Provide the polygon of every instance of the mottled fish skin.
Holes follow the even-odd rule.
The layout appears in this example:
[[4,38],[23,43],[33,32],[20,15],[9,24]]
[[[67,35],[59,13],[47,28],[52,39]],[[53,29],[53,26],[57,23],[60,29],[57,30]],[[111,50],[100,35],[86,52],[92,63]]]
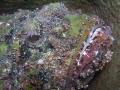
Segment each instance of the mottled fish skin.
[[74,1],[70,0],[69,2],[66,2],[66,5],[74,12],[75,9],[81,8],[82,10],[82,12],[87,13],[89,15],[97,15],[106,22],[105,23],[105,24],[110,26],[112,30],[112,35],[113,35],[115,40],[111,48],[114,53],[112,57],[112,61],[108,64],[106,65],[104,70],[95,77],[96,78],[92,80],[88,89],[87,87],[87,90],[94,90],[92,89],[97,90],[119,90],[120,86],[119,87],[120,71],[119,73],[120,68],[119,66],[120,50],[118,50],[120,46],[120,39],[119,41],[120,35],[120,0],[88,0],[84,1],[86,0]]
[[[93,21],[91,25],[86,26],[86,32],[84,29],[83,33],[85,34],[80,34],[80,37],[75,40],[73,36],[78,37],[78,34],[76,35],[67,32],[71,30],[71,28],[75,29],[72,26],[72,22],[69,22],[69,18],[65,23],[67,24],[65,26],[60,20],[58,24],[54,23],[56,22],[56,16],[55,18],[53,13],[53,19],[45,14],[43,14],[45,9],[49,11],[48,7],[51,5],[58,8],[58,11],[53,11],[55,12],[59,12],[59,6],[64,7],[65,11],[66,12],[62,11],[63,15],[61,14],[60,16],[57,14],[62,21],[64,16],[65,15],[70,13],[66,11],[68,10],[66,8],[62,3],[57,3],[57,5],[53,3],[52,3],[45,7],[45,6],[44,6],[40,13],[34,13],[37,15],[41,15],[40,17],[52,19],[50,24],[49,20],[45,20],[45,18],[42,22],[38,17],[33,16],[26,10],[19,10],[19,12],[15,13],[15,21],[14,19],[10,22],[9,23],[14,26],[13,27],[13,31],[15,30],[15,32],[13,32],[13,37],[12,38],[13,42],[8,44],[12,44],[11,45],[12,50],[10,50],[12,61],[13,62],[8,62],[5,64],[12,63],[12,70],[8,73],[13,76],[12,81],[13,86],[11,88],[11,82],[8,82],[5,87],[6,89],[17,88],[30,88],[28,83],[33,83],[34,85],[37,81],[35,75],[39,76],[39,84],[42,85],[38,88],[43,89],[43,90],[52,88],[59,89],[75,89],[86,88],[88,87],[88,83],[92,78],[94,76],[94,72],[102,69],[106,62],[108,62],[111,60],[112,52],[108,49],[112,43],[114,39],[113,38],[110,34],[111,34],[111,29],[107,26],[102,26],[102,24],[98,24],[99,25],[94,26],[95,24]],[[38,40],[36,33],[36,32],[33,31],[37,29],[40,30],[40,28],[35,28],[37,27],[34,25],[38,25],[39,21],[43,25],[42,30],[44,29],[44,31],[40,32],[39,35],[41,35]],[[90,47],[94,50],[89,52],[92,52],[90,53],[87,52],[90,50],[86,51],[88,46],[92,44],[89,43],[91,43],[98,48],[94,48],[91,46]],[[29,23],[29,20],[32,18],[20,17],[25,14],[24,13],[33,18],[32,24],[30,21]],[[97,43],[99,44],[93,42],[98,40],[92,40],[97,37],[101,42]],[[95,21],[98,23],[100,19],[95,17]],[[33,42],[32,43],[29,37],[32,37],[34,36]],[[80,1],[86,3],[86,5],[90,3],[91,2],[85,1]],[[60,26],[61,24],[62,26],[56,29],[54,29],[54,25],[56,27]],[[98,58],[98,56],[103,56],[103,60]],[[67,43],[68,41],[72,46],[72,49]],[[67,4],[74,4],[74,1],[70,1],[71,2]],[[82,13],[76,13],[75,15],[79,15],[80,14],[82,17]],[[71,43],[70,39],[73,39],[73,43]],[[81,42],[80,46],[76,44],[80,42]],[[47,48],[46,47],[47,44],[51,45]],[[35,69],[39,67],[39,72]],[[25,72],[28,76],[27,78],[24,74]],[[32,57],[37,56],[36,60]],[[8,35],[4,37],[11,38]],[[80,38],[84,38],[82,39],[84,40],[79,41]],[[33,25],[32,29],[28,26],[30,26]],[[98,47],[100,43],[102,47]],[[94,62],[90,62],[95,58]],[[84,24],[82,28],[83,30],[85,25]],[[38,55],[39,53],[39,52],[43,55]],[[93,63],[95,66],[95,68],[93,68]],[[4,73],[6,76],[6,69]],[[27,85],[27,87],[23,87],[25,86],[23,84]],[[21,27],[21,25],[25,26],[26,27]],[[27,33],[22,32],[25,30]],[[29,60],[32,58],[31,63]],[[28,22],[28,24],[28,25],[24,23]],[[53,24],[53,27],[49,27],[50,25],[52,26]],[[29,81],[28,78],[32,78]],[[61,61],[62,63],[62,69],[61,66]],[[83,9],[83,13],[84,11],[86,9]],[[77,49],[74,48],[77,46]],[[21,19],[23,19],[22,23]],[[12,22],[16,22],[14,23],[12,24]],[[32,30],[31,32],[28,30]],[[48,49],[49,50],[47,51],[45,50]],[[29,54],[28,56],[27,54],[28,52]],[[75,87],[71,86],[75,85]],[[110,3],[110,0],[109,2],[106,3]],[[86,21],[85,19],[82,20]],[[89,20],[92,21],[92,19]],[[49,51],[50,48],[51,51]],[[104,51],[107,50],[107,52]],[[31,53],[32,56],[30,56]],[[79,76],[80,80],[78,78]],[[53,10],[55,9],[50,9]],[[27,35],[24,34],[26,33]],[[62,37],[62,42],[61,40]],[[97,50],[100,49],[102,50]],[[25,61],[20,61],[23,60]],[[40,67],[42,66],[43,68]],[[47,67],[50,66],[52,67]],[[19,80],[14,80],[17,79]],[[36,87],[31,87],[34,88]]]

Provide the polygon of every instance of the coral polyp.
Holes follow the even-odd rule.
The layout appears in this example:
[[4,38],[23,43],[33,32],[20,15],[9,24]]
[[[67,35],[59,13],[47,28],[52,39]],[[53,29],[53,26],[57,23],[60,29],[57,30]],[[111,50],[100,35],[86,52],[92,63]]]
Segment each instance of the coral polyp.
[[4,82],[3,89],[8,90],[47,90],[75,90],[85,88],[87,88],[90,81],[94,76],[95,72],[103,69],[104,65],[111,60],[112,53],[109,48],[112,43],[114,39],[111,35],[112,32],[110,27],[105,25],[104,21],[97,16],[93,15],[89,16],[85,14],[82,14],[81,10],[77,10],[75,14],[71,14],[68,10],[63,3],[52,3],[44,6],[41,10],[37,9],[33,11],[25,10],[20,10],[14,14],[14,18],[9,20],[5,22],[0,22],[5,25],[0,27],[0,32],[4,32],[0,37],[1,43],[0,41],[1,46],[0,55],[1,53],[0,59],[1,69],[0,80]]

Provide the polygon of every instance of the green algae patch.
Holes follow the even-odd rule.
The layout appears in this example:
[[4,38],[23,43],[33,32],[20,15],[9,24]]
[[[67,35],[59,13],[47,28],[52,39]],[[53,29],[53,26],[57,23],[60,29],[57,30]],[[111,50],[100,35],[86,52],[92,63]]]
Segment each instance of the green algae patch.
[[0,27],[0,36],[5,35],[5,34],[10,32],[11,30],[11,26],[4,26],[4,25]]
[[79,31],[77,30],[71,30],[70,33],[70,35],[75,36],[73,37],[77,38],[79,34]]
[[19,48],[19,41],[18,41],[14,43],[13,43],[11,47],[12,49],[16,49]]
[[49,5],[53,6],[54,7],[60,7],[61,6],[60,3],[50,3]]
[[4,86],[3,80],[0,80],[0,90],[3,90]]
[[[2,64],[1,68],[0,66],[0,77],[2,77],[3,70],[7,69],[6,68],[5,64]],[[0,80],[0,90],[3,90],[4,86],[4,80]]]
[[31,68],[29,74],[31,75],[35,75],[34,69],[33,71]]
[[75,36],[73,37],[77,38],[79,34],[79,30],[83,27],[83,24],[86,19],[88,16],[85,14],[81,14],[83,15],[66,15],[65,18],[69,20],[71,25],[72,29],[70,32],[70,35]]
[[75,50],[74,55],[76,54],[80,47],[81,49],[82,45],[82,41],[83,43],[87,38],[89,34],[90,31],[88,30],[92,30],[92,27],[95,23],[95,19],[86,20],[88,19],[84,20],[85,25],[82,31],[82,36]]
[[82,42],[86,40],[89,34],[90,30],[92,30],[92,28],[95,24],[97,18],[95,17],[97,16],[89,17],[88,15],[84,14],[80,15],[67,15],[64,17],[70,21],[71,28],[72,28],[68,33],[68,35],[71,35],[75,37],[75,38],[79,38],[78,37],[80,34],[81,32],[82,35],[80,40],[74,52],[74,56],[76,53],[79,49],[80,47],[81,49],[82,43]]
[[2,58],[5,53],[7,49],[7,44],[4,42],[0,42],[0,60]]
[[55,29],[56,34],[57,33],[62,31],[62,26],[57,27]]
[[32,62],[36,61],[39,57],[36,55],[34,56],[29,60]]
[[35,88],[36,87],[32,85],[29,85],[25,86],[25,89],[28,90],[34,90]]
[[63,35],[61,36],[66,37],[66,34],[64,33],[61,34]]
[[30,69],[28,73],[28,80],[29,80],[35,75],[35,71],[32,69]]

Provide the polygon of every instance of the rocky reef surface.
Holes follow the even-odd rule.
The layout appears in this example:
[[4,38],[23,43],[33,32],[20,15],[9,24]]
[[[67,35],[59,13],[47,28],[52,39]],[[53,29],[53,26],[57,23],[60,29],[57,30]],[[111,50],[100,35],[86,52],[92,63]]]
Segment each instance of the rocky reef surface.
[[104,65],[111,60],[112,53],[109,48],[112,43],[114,39],[111,35],[112,32],[110,26],[105,26],[104,21],[95,15],[88,16],[87,14],[83,14],[81,10],[76,10],[76,14],[73,14],[67,9],[63,3],[52,3],[43,6],[41,10],[37,9],[33,11],[25,10],[20,9],[12,15],[4,15],[0,16],[0,46],[1,50],[0,51],[0,63],[1,67],[0,72],[1,72],[0,77],[0,82],[2,82],[1,86],[6,90],[51,90],[74,90],[78,89],[87,88],[90,81],[93,78],[96,71],[102,70]]

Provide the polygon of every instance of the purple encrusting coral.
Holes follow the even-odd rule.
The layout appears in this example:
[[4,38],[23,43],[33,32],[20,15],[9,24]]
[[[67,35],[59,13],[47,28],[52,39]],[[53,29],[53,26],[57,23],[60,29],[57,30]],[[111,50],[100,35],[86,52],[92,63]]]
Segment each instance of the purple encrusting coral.
[[104,65],[111,60],[112,52],[108,49],[112,43],[114,39],[111,35],[111,28],[108,26],[104,26],[104,22],[97,16],[89,16],[85,14],[82,14],[81,10],[77,10],[75,14],[71,14],[68,10],[63,3],[52,3],[44,6],[41,10],[37,9],[34,11],[24,10],[20,10],[14,14],[14,18],[9,20],[5,22],[0,22],[0,32],[3,34],[0,34],[1,48],[4,48],[0,52],[2,56],[0,56],[1,62],[4,62],[0,65],[2,66],[0,78],[4,83],[3,88],[6,90],[63,90],[75,90],[88,87],[87,83],[88,84],[93,77],[96,71],[102,70]]

